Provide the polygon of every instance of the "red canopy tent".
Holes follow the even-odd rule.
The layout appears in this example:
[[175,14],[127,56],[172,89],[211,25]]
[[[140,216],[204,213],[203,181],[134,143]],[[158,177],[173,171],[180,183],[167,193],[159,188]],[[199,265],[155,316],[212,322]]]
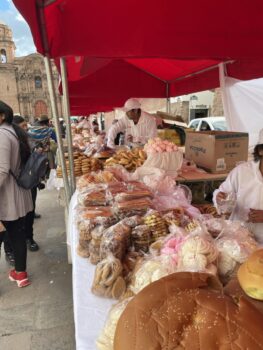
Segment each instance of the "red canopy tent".
[[[211,60],[185,60],[153,59],[111,59],[81,58],[69,57],[67,59],[69,92],[71,111],[72,114],[87,114],[86,110],[91,110],[104,111],[105,106],[109,106],[106,110],[116,107],[121,107],[129,97],[158,98],[167,98],[214,88],[219,86],[219,78],[218,65],[221,61]],[[241,61],[229,62],[226,67],[229,75],[239,79],[248,79],[257,78],[263,76],[263,66],[259,60],[243,60]]]
[[[99,0],[14,0],[15,5],[29,23],[38,51],[44,54],[49,54],[51,58],[73,55],[120,58],[127,57],[156,57],[186,59],[205,59],[210,58],[222,60],[263,57],[263,23],[262,19],[263,7],[263,0],[223,0],[219,1],[205,0],[193,1],[167,0],[111,0]],[[46,35],[43,41],[43,25],[46,30]]]
[[[210,0],[202,0],[190,3],[173,0],[144,1],[132,0],[123,1],[115,0],[110,2],[103,0],[96,2],[89,0],[13,0],[16,6],[29,23],[38,51],[51,57],[74,56],[81,55],[77,60],[68,58],[67,67],[69,74],[69,90],[71,113],[78,111],[82,114],[86,113],[87,108],[101,110],[107,106],[111,108],[122,105],[128,97],[169,97],[219,87],[219,76],[216,64],[220,62],[232,62],[226,66],[228,75],[240,79],[251,79],[263,76],[263,63],[261,58],[263,54],[263,23],[261,19],[263,4],[261,0],[254,0],[253,7],[248,0],[234,0],[230,1],[222,0],[219,4]],[[121,57],[122,61],[113,62],[112,59]],[[80,99],[75,103],[78,97],[86,97],[86,101]],[[97,101],[91,99],[97,97]]]
[[[229,62],[227,69],[229,75],[241,79],[251,79],[263,76],[262,60],[263,54],[263,23],[262,19],[263,7],[263,0],[254,0],[252,5],[250,0],[223,0],[219,2],[208,0],[191,1],[167,0],[125,0],[99,0],[13,0],[18,9],[28,22],[38,51],[46,56],[46,71],[51,72],[49,58],[76,56],[110,59],[122,59],[122,61],[110,61],[102,64],[94,61],[95,71],[85,74],[85,58],[79,59],[83,65],[84,73],[78,72],[79,64],[72,62],[67,66],[69,77],[74,76],[74,80],[69,79],[69,94],[72,106],[71,112],[78,111],[107,108],[123,103],[125,96],[124,87],[128,96],[145,97],[146,92],[152,97],[163,95],[167,97],[189,93],[219,86],[218,69],[212,69],[211,62]],[[68,91],[66,84],[65,62],[62,58],[63,93],[66,97]],[[170,73],[174,62],[167,60],[176,60],[180,68],[175,75]],[[127,73],[134,70],[134,82]],[[50,92],[54,94],[51,78],[49,80]],[[68,117],[69,115],[69,104],[65,102]],[[56,107],[53,100],[54,115]],[[196,70],[199,65],[200,71]]]

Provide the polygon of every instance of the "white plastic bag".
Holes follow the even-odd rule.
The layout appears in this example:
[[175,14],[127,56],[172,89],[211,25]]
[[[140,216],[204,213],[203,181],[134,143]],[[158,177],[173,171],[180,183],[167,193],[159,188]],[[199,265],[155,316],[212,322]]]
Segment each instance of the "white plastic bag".
[[176,177],[183,164],[183,154],[180,150],[174,152],[152,153],[147,154],[147,159],[141,168],[146,167],[152,167],[164,170],[167,175],[175,176]]

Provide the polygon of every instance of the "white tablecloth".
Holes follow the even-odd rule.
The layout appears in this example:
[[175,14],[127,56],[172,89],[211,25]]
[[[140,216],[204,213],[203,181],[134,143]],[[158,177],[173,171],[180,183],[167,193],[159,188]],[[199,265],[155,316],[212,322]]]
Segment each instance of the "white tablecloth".
[[75,327],[76,349],[79,350],[95,350],[96,348],[95,342],[103,327],[107,317],[108,312],[111,307],[116,301],[108,299],[105,299],[94,296],[91,292],[91,287],[95,270],[95,266],[89,263],[87,259],[82,258],[77,255],[76,249],[78,242],[78,232],[74,223],[75,219],[75,209],[77,202],[77,194],[75,193],[71,200],[69,214],[69,236],[72,252],[72,259],[73,269],[72,273],[73,287],[73,295],[74,311]]

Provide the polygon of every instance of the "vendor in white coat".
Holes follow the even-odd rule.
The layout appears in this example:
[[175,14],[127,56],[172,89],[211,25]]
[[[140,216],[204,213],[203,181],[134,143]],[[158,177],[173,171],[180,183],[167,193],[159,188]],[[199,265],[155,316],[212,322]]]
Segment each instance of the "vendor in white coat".
[[124,133],[125,140],[125,144],[130,142],[139,143],[146,143],[149,139],[157,136],[157,128],[155,118],[149,114],[141,110],[141,103],[136,99],[132,98],[127,100],[124,107],[125,116],[118,120],[118,122],[111,126],[108,133],[108,137],[107,146],[111,148],[115,148],[114,140],[119,133]]
[[249,228],[254,234],[256,239],[259,243],[263,243],[263,129],[260,131],[258,143],[255,147],[254,152],[254,160],[243,163],[239,165],[230,172],[227,178],[214,193],[213,201],[216,206],[220,203],[221,200],[226,198],[227,194],[231,192],[235,193],[237,198],[237,202],[233,211],[230,217],[230,220],[249,221]]

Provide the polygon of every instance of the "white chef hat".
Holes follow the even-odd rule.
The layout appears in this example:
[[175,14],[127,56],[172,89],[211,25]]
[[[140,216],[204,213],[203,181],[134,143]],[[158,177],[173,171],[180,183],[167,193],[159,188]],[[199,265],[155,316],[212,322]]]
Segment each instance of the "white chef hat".
[[263,128],[262,128],[259,133],[258,143],[256,144],[263,144]]
[[137,99],[133,98],[128,99],[125,103],[124,108],[124,110],[127,112],[133,109],[139,109],[141,108],[141,104],[140,103]]

